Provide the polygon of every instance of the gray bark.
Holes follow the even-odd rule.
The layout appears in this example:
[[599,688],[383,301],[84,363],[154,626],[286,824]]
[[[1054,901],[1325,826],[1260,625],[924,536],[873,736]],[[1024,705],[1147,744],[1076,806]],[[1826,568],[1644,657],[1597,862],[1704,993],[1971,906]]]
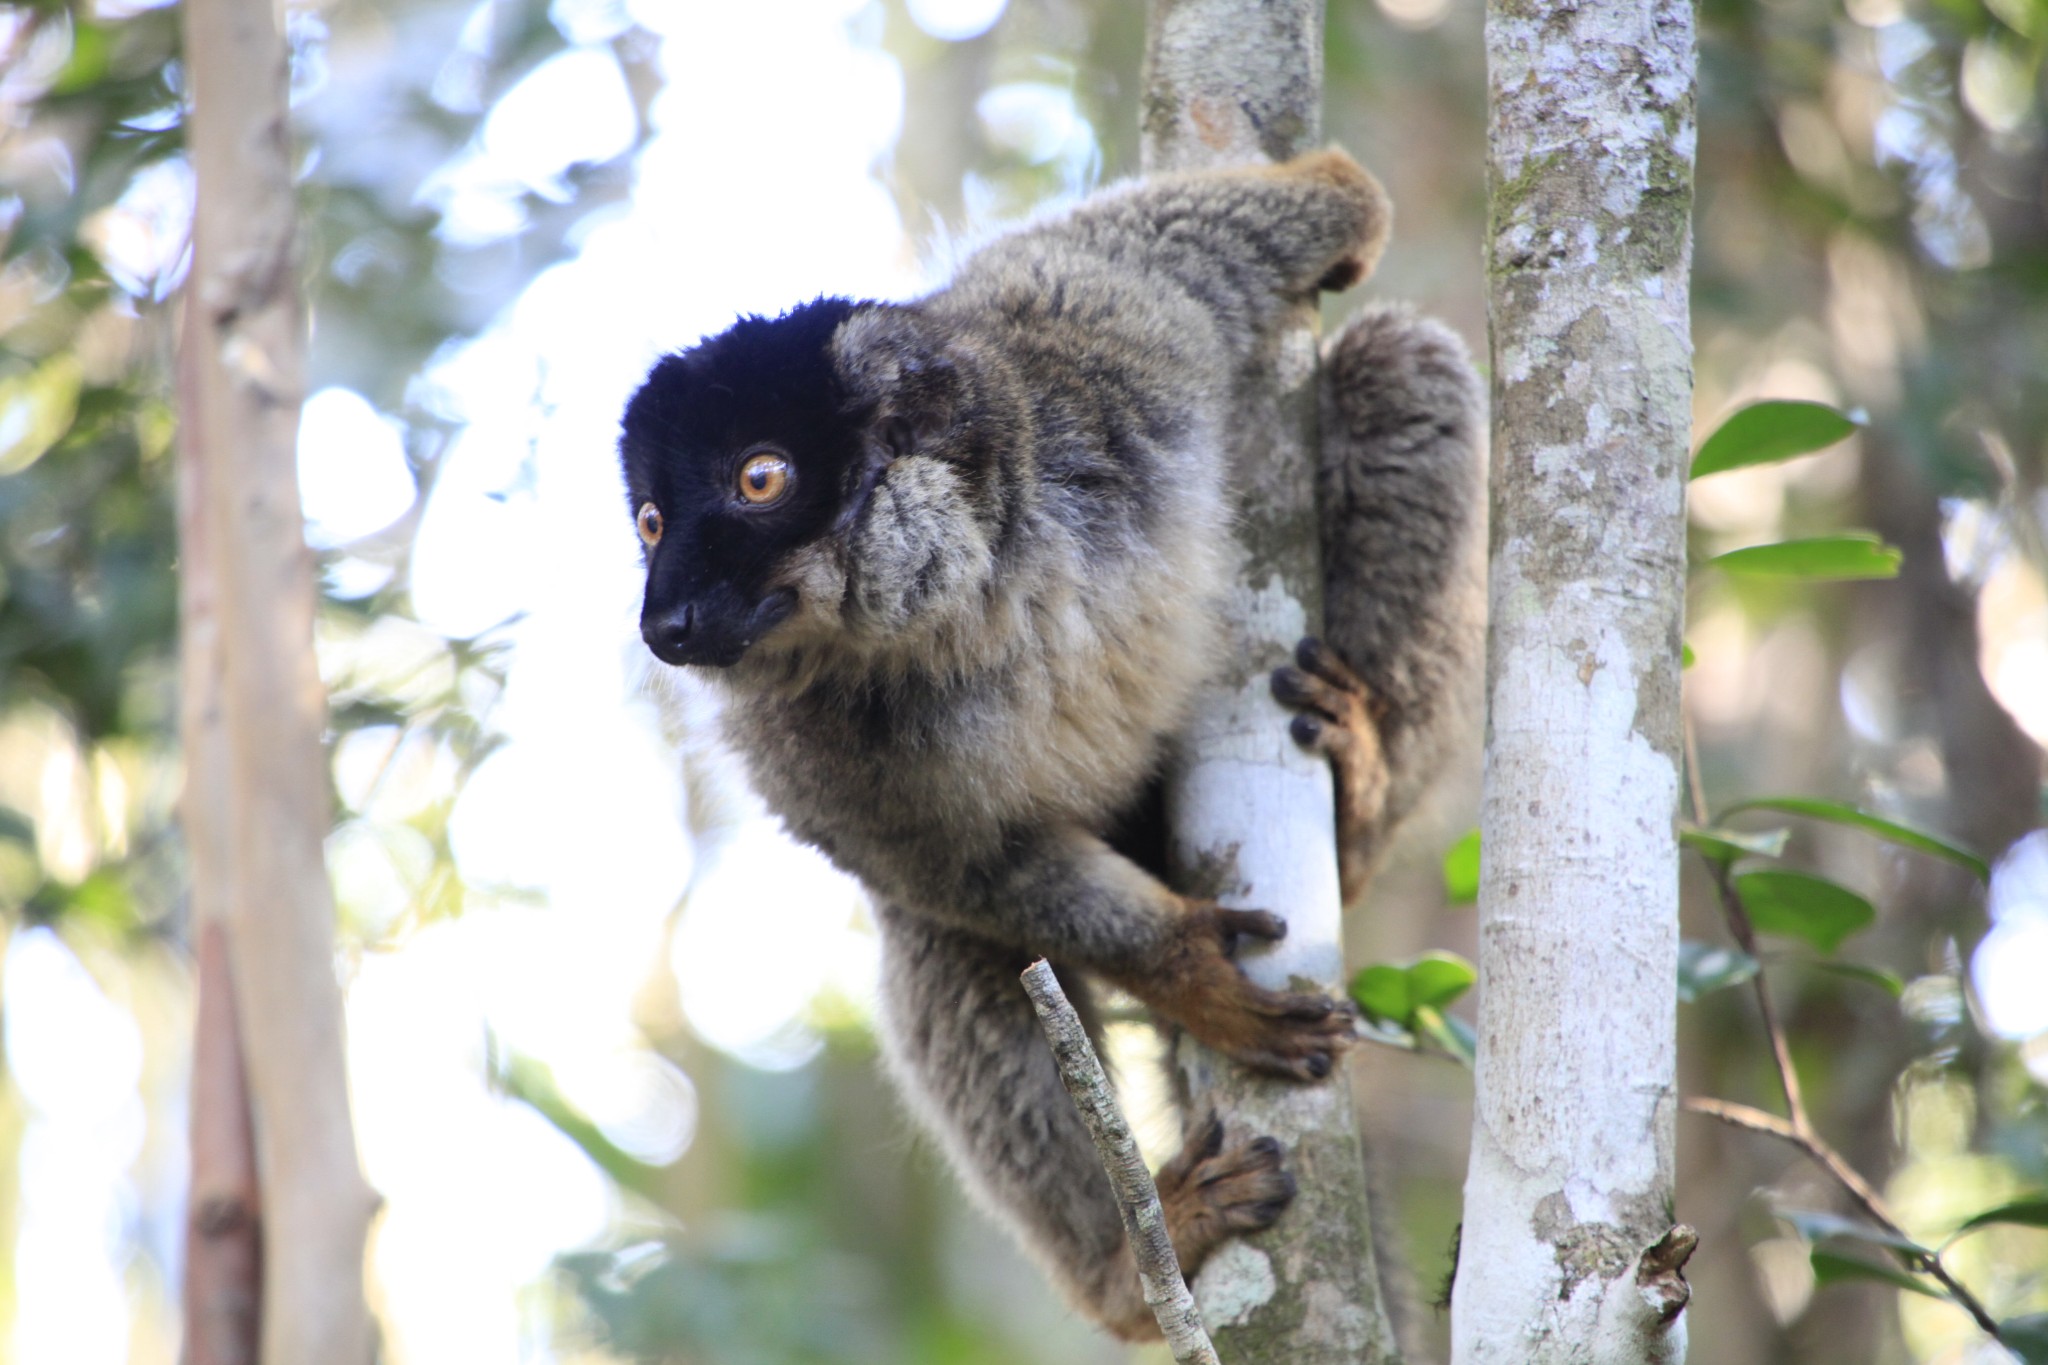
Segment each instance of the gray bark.
[[282,1365],[366,1365],[372,1341],[362,1289],[363,1249],[372,1199],[356,1162],[345,1081],[331,893],[322,853],[330,818],[322,738],[326,712],[312,647],[314,569],[302,537],[294,449],[303,382],[304,318],[297,294],[296,213],[287,130],[285,45],[270,0],[190,0],[185,9],[187,69],[192,102],[186,137],[198,183],[194,254],[181,359],[180,520],[183,716],[188,781],[180,812],[192,854],[194,917],[226,927],[262,1188],[261,1360]]
[[1685,0],[1490,0],[1487,28],[1491,94],[1489,256],[1494,457],[1476,1107],[1461,1256],[1452,1305],[1455,1362],[1676,1361],[1685,1353],[1681,1264],[1691,1242],[1671,1232],[1678,874],[1675,820],[1680,779],[1679,654],[1684,582],[1684,506],[1691,386],[1688,304],[1694,72],[1693,9]]
[[[1342,990],[1341,911],[1333,843],[1334,805],[1328,772],[1289,740],[1286,715],[1269,697],[1267,677],[1319,623],[1322,588],[1313,487],[1316,428],[1314,314],[1305,304],[1252,367],[1233,423],[1239,569],[1230,602],[1224,672],[1190,729],[1169,801],[1176,861],[1194,874],[1189,889],[1285,915],[1289,936],[1272,950],[1246,952],[1245,970],[1263,986]],[[1221,1356],[1239,1365],[1380,1362],[1397,1357],[1374,1266],[1362,1152],[1346,1072],[1314,1087],[1255,1076],[1186,1041],[1179,1062],[1195,1113],[1213,1105],[1235,1133],[1271,1133],[1285,1145],[1300,1194],[1275,1228],[1222,1248],[1206,1262],[1193,1287]],[[1143,163],[1148,172],[1283,160],[1319,145],[1323,7],[1313,0],[1153,0],[1143,111]]]

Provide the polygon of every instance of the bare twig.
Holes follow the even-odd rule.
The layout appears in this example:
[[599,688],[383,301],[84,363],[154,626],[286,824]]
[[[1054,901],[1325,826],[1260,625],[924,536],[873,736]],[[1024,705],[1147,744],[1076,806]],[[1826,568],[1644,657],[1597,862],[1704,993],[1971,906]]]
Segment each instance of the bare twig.
[[1075,1010],[1067,999],[1049,964],[1040,958],[1022,973],[1022,980],[1053,1051],[1061,1078],[1087,1125],[1116,1195],[1147,1303],[1153,1311],[1175,1360],[1183,1365],[1220,1365],[1177,1262],[1156,1187],[1118,1104],[1107,1075]]
[[[1787,1106],[1787,1117],[1782,1118],[1751,1106],[1710,1098],[1686,1098],[1684,1108],[1742,1128],[1772,1136],[1795,1146],[1834,1179],[1874,1223],[1896,1238],[1914,1242],[1892,1215],[1883,1197],[1812,1125],[1790,1054],[1788,1037],[1771,1000],[1754,930],[1727,864],[1710,857],[1705,859],[1718,892],[1730,932],[1744,952],[1758,963],[1753,986]],[[2001,1341],[1997,1322],[1967,1288],[1950,1274],[1935,1251],[1912,1256],[1919,1269],[1939,1282],[1987,1335]],[[1684,740],[1696,823],[1704,827],[1710,822],[1698,775],[1697,742],[1690,715],[1684,717]]]

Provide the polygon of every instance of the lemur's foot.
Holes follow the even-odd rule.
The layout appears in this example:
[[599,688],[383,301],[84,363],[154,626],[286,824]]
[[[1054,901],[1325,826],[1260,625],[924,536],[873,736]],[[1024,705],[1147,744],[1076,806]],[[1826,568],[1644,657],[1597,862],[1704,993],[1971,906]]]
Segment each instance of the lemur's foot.
[[1344,898],[1348,904],[1363,887],[1365,871],[1347,851],[1365,845],[1384,816],[1390,779],[1377,724],[1385,709],[1368,687],[1326,643],[1310,636],[1296,646],[1296,664],[1275,669],[1271,679],[1272,694],[1279,703],[1298,712],[1290,723],[1290,735],[1304,748],[1327,755],[1332,765],[1336,794],[1338,847]]
[[1336,1056],[1356,1039],[1356,1014],[1350,1002],[1317,993],[1269,991],[1250,982],[1232,959],[1241,937],[1273,941],[1285,937],[1286,923],[1268,911],[1225,909],[1207,901],[1190,900],[1162,956],[1145,973],[1118,981],[1164,1018],[1183,1027],[1201,1042],[1250,1067],[1307,1081],[1320,1080],[1331,1072]]
[[1295,1178],[1286,1170],[1279,1141],[1266,1135],[1226,1147],[1223,1122],[1212,1112],[1187,1127],[1181,1152],[1159,1170],[1155,1178],[1173,1247],[1185,1278],[1191,1278],[1213,1249],[1229,1236],[1259,1230],[1273,1224],[1297,1192]]

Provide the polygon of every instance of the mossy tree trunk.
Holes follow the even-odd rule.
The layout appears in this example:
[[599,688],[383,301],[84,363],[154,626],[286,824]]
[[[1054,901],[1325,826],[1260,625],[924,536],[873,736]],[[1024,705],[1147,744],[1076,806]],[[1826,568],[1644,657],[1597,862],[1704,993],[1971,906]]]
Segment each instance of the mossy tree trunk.
[[[1170,800],[1176,858],[1228,904],[1270,909],[1287,917],[1289,937],[1271,951],[1247,951],[1245,969],[1259,984],[1276,988],[1307,980],[1325,992],[1342,990],[1341,924],[1330,778],[1321,760],[1301,753],[1288,737],[1287,716],[1269,696],[1268,675],[1320,621],[1322,586],[1314,496],[1316,336],[1313,307],[1305,302],[1251,369],[1233,422],[1239,556],[1223,675],[1192,726]],[[1346,1074],[1314,1086],[1260,1078],[1184,1040],[1179,1063],[1196,1109],[1213,1105],[1237,1133],[1270,1133],[1285,1143],[1300,1193],[1276,1228],[1222,1248],[1198,1274],[1194,1288],[1220,1356],[1233,1365],[1328,1365],[1391,1361],[1397,1356],[1374,1265],[1362,1152]],[[1143,160],[1147,172],[1283,160],[1320,145],[1323,14],[1320,0],[1153,0],[1143,109]]]
[[1685,1351],[1681,1265],[1690,1231],[1672,1237],[1678,857],[1675,827],[1680,780],[1679,659],[1685,573],[1684,503],[1692,400],[1688,295],[1695,61],[1692,5],[1683,0],[1489,0],[1489,283],[1492,370],[1493,472],[1476,1108],[1453,1317],[1454,1362],[1678,1361]]

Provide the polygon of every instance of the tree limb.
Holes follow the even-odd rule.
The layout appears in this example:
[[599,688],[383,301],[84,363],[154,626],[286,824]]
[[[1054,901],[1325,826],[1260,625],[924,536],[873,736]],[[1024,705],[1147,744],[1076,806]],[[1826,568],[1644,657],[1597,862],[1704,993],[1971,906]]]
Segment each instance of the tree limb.
[[[1238,574],[1224,609],[1227,637],[1222,674],[1188,729],[1168,796],[1174,858],[1190,891],[1281,913],[1289,924],[1284,943],[1244,954],[1246,974],[1268,988],[1342,989],[1341,912],[1333,839],[1334,799],[1326,764],[1302,752],[1288,736],[1287,716],[1269,696],[1267,675],[1321,619],[1322,572],[1314,490],[1316,344],[1314,310],[1305,302],[1246,372],[1230,431]],[[1226,1355],[1244,1365],[1355,1365],[1398,1358],[1374,1263],[1363,1154],[1346,1071],[1315,1087],[1258,1077],[1183,1039],[1178,1061],[1192,1109],[1223,1112],[1235,1130],[1274,1135],[1283,1145],[1300,1191],[1278,1225],[1220,1249],[1195,1277],[1203,1301],[1230,1305],[1209,1323]],[[1319,0],[1152,0],[1143,101],[1143,164],[1149,172],[1284,160],[1321,142],[1322,7]]]
[[1049,963],[1039,958],[1020,975],[1053,1052],[1062,1081],[1085,1122],[1116,1195],[1146,1301],[1151,1308],[1175,1360],[1183,1365],[1220,1365],[1178,1263],[1155,1184],[1144,1163],[1110,1081],[1078,1015],[1066,997]]
[[311,640],[316,598],[312,560],[303,541],[295,462],[305,343],[296,247],[298,221],[287,113],[286,44],[271,0],[189,0],[184,10],[188,114],[185,137],[197,181],[194,246],[180,358],[180,535],[184,737],[191,770],[179,813],[192,851],[194,920],[223,926],[233,977],[264,1197],[262,1360],[300,1365],[366,1365],[373,1347],[361,1279],[371,1198],[355,1156],[345,1075],[330,889],[322,852],[331,817],[322,737],[327,716]]

